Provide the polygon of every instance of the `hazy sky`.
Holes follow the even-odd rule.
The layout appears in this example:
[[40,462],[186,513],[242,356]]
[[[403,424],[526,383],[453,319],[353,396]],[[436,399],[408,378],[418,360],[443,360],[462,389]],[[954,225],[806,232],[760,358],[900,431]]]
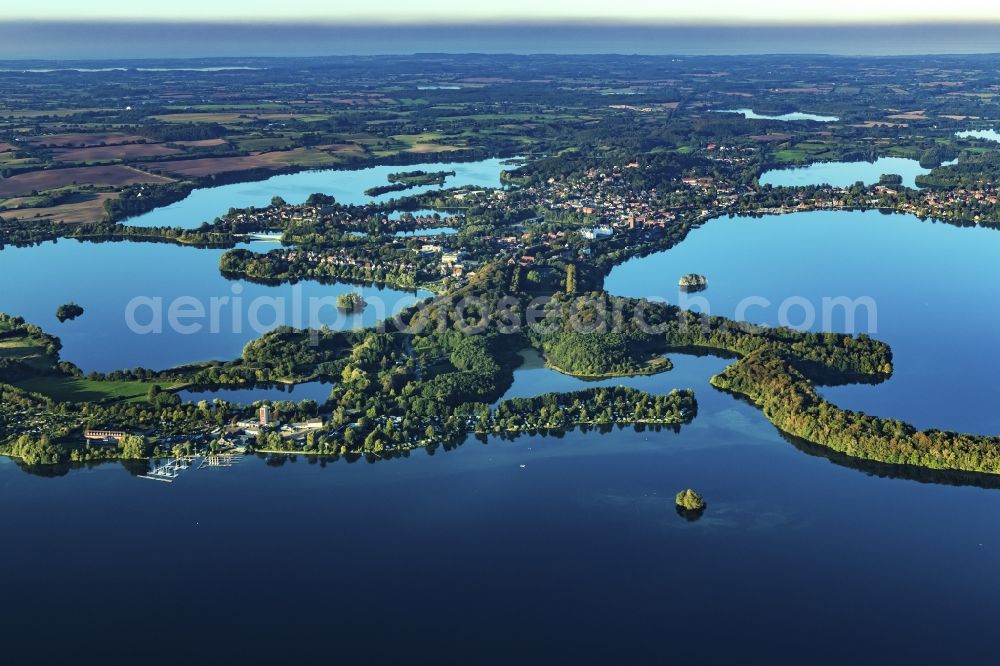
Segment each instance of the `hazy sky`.
[[180,58],[219,56],[307,56],[365,54],[407,54],[433,52],[472,53],[550,53],[693,54],[822,53],[853,55],[885,55],[943,53],[1000,53],[1000,26],[994,23],[956,25],[772,26],[686,26],[655,24],[627,25],[601,23],[581,24],[372,25],[228,23],[138,23],[122,22],[82,25],[70,21],[29,23],[0,20],[0,60]]
[[800,0],[696,0],[499,0],[491,2],[468,0],[365,0],[357,2],[338,0],[283,0],[279,2],[256,2],[245,0],[177,0],[133,2],[118,0],[43,0],[35,2],[4,2],[1,20],[33,19],[48,20],[87,19],[93,20],[276,21],[382,22],[463,22],[487,20],[567,20],[610,19],[633,22],[711,22],[742,23],[833,22],[837,23],[882,22],[1000,21],[1000,3],[989,0],[949,0],[945,2],[922,2],[918,0],[835,0],[831,2],[812,2]]
[[38,0],[0,0],[0,59],[19,60],[371,54],[404,54],[416,52],[694,54],[804,53],[861,54],[1000,53],[1000,2],[996,0],[948,0],[934,3],[917,0],[507,0],[272,0]]

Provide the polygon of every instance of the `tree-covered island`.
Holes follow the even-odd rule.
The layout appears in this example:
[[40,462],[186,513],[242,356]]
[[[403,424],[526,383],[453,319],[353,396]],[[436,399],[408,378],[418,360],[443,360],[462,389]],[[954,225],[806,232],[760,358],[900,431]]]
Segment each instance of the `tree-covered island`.
[[56,311],[56,316],[59,321],[62,322],[75,319],[84,313],[84,309],[76,303],[71,302],[59,306]]
[[707,278],[702,275],[694,273],[690,273],[682,276],[678,282],[678,286],[684,291],[692,292],[697,291],[701,291],[707,288]]
[[337,306],[340,310],[348,312],[359,312],[363,310],[367,304],[362,294],[358,292],[349,292],[341,294],[337,297]]
[[372,187],[366,190],[365,194],[372,197],[376,197],[393,192],[402,192],[417,187],[433,185],[443,185],[448,177],[455,175],[455,171],[441,171],[429,172],[420,170],[391,173],[386,177],[390,184]]

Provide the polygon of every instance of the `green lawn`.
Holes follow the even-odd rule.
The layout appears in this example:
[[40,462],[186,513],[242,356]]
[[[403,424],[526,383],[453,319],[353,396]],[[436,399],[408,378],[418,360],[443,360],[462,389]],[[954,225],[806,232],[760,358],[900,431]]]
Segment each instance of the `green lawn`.
[[84,378],[77,378],[54,375],[46,375],[14,382],[15,385],[25,390],[42,394],[61,402],[99,401],[108,398],[115,398],[133,402],[144,401],[153,383],[133,381],[94,381]]
[[[0,339],[0,359],[13,359],[42,370],[52,368],[54,364],[51,358],[46,352],[45,346],[33,337],[22,335],[17,337],[11,337]],[[0,323],[0,333],[9,331],[9,327]]]
[[817,142],[807,142],[799,142],[792,147],[783,149],[776,151],[775,156],[779,161],[790,163],[797,163],[836,159],[839,156],[832,144]]
[[48,358],[43,347],[37,345],[29,339],[19,339],[17,340],[10,340],[0,341],[0,358],[8,358],[26,361],[31,361],[43,358],[48,362]]

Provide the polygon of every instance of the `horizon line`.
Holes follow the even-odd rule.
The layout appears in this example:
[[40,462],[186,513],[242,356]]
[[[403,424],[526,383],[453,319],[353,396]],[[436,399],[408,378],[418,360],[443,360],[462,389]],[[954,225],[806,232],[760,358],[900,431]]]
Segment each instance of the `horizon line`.
[[578,16],[564,18],[470,19],[466,17],[450,20],[445,18],[432,20],[383,17],[361,20],[341,20],[324,17],[304,17],[264,19],[251,18],[211,17],[193,19],[116,17],[51,19],[41,18],[24,18],[0,19],[0,26],[13,24],[48,25],[108,24],[121,25],[174,25],[181,26],[210,25],[281,26],[367,28],[386,26],[401,27],[549,27],[591,27],[680,28],[689,27],[712,28],[807,28],[912,27],[1000,27],[1000,17],[976,19],[972,18],[933,20],[925,18],[870,18],[804,21],[796,19],[777,21],[771,19],[730,21],[709,19],[695,20],[677,20],[652,17],[648,19],[593,16]]

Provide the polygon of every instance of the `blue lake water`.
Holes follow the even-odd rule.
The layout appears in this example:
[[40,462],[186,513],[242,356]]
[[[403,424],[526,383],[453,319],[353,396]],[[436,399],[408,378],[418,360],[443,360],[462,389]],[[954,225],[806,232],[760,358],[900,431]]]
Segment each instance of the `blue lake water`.
[[248,405],[258,401],[283,401],[300,402],[306,400],[312,400],[321,405],[327,401],[334,384],[327,382],[315,381],[291,385],[260,386],[249,388],[221,389],[200,390],[194,389],[177,391],[177,395],[185,402],[224,400],[235,404]]
[[777,115],[773,115],[759,114],[748,108],[740,108],[742,109],[724,110],[716,111],[722,113],[734,113],[742,115],[747,119],[771,120],[782,121],[802,121],[804,120],[818,122],[835,122],[840,119],[835,116],[821,115],[809,113],[798,112],[794,112]]
[[365,196],[364,191],[370,187],[387,184],[389,173],[414,170],[437,171],[454,171],[455,175],[446,178],[443,188],[466,186],[500,187],[500,173],[505,167],[507,160],[496,158],[473,162],[416,164],[403,166],[377,166],[353,170],[318,170],[279,175],[260,181],[196,189],[183,200],[130,219],[126,223],[135,226],[159,226],[195,228],[224,214],[231,208],[267,207],[274,196],[280,196],[290,204],[303,204],[311,194],[319,192],[333,196],[341,204],[362,204],[382,201],[439,189],[437,185],[412,188],[403,192],[393,192],[375,197]]
[[395,233],[394,236],[399,237],[423,237],[449,235],[457,233],[457,229],[450,227],[438,227],[434,228],[428,228],[409,231],[400,231]]
[[1000,132],[992,129],[986,130],[972,130],[957,132],[956,136],[960,138],[974,138],[987,140],[996,142],[1000,142]]
[[653,375],[641,375],[630,377],[615,377],[596,380],[579,378],[560,373],[545,366],[544,361],[539,353],[534,350],[526,350],[521,354],[525,362],[514,371],[514,382],[501,399],[532,397],[550,392],[567,392],[606,386],[627,386],[655,394],[665,394],[676,388],[691,388],[697,385],[709,386],[706,380],[729,365],[733,361],[711,356],[696,356],[684,354],[668,354],[674,366],[670,371]]
[[[0,290],[0,311],[22,316],[63,339],[63,358],[79,365],[86,372],[138,367],[161,369],[185,363],[238,357],[246,343],[281,324],[302,328],[309,323],[343,329],[368,327],[429,295],[373,286],[360,287],[344,283],[324,284],[312,281],[271,286],[224,278],[219,271],[219,260],[224,250],[144,243],[83,243],[67,240],[26,248],[9,248],[0,253],[0,284],[17,286]],[[361,314],[345,313],[335,307],[336,296],[347,291],[360,291],[369,305]],[[59,324],[55,316],[56,307],[71,300],[85,308],[85,314],[75,320]],[[173,317],[180,327],[171,326],[171,305],[178,316],[201,307],[202,317]],[[141,298],[131,318],[140,328],[131,327],[127,316],[129,304]],[[270,248],[273,244],[255,243],[254,248]],[[159,332],[151,329],[159,315]]]
[[[406,211],[415,217],[430,216],[437,216],[443,220],[447,219],[454,216],[454,213],[445,210],[425,209],[420,209],[422,210]],[[387,216],[391,220],[399,220],[403,215],[405,211],[394,211]]]
[[[752,654],[754,663],[789,663],[808,653],[810,664],[950,662],[959,644],[964,663],[989,663],[995,654],[992,626],[997,613],[1000,491],[879,478],[803,453],[777,435],[756,409],[699,383],[700,416],[679,432],[621,431],[465,443],[453,451],[415,452],[405,459],[376,463],[319,462],[302,457],[246,460],[230,469],[189,470],[172,485],[137,479],[115,463],[51,479],[22,473],[11,460],[0,459],[0,499],[7,507],[0,567],[9,572],[0,609],[6,659],[15,664],[70,660],[111,625],[116,632],[98,648],[105,662],[176,663],[178,650],[197,654],[197,660],[314,663],[335,654],[343,663],[410,664],[417,655],[433,655],[434,663],[667,663],[681,658],[696,663],[736,663]],[[673,494],[691,485],[705,495],[709,508],[698,522],[688,522],[674,513]],[[165,648],[154,647],[169,627],[188,617],[198,625]],[[817,647],[817,626],[849,636]],[[59,602],[58,637],[53,635],[53,593]]]
[[[192,653],[196,661],[314,663],[335,657],[345,663],[666,663],[678,660],[706,663],[788,663],[908,663],[995,662],[994,619],[999,612],[999,482],[960,478],[955,486],[915,481],[911,472],[833,462],[806,445],[785,440],[754,407],[711,388],[707,379],[730,362],[716,357],[669,354],[675,369],[658,375],[585,382],[542,367],[530,353],[505,398],[619,383],[658,393],[693,387],[699,415],[679,431],[631,429],[467,442],[453,450],[417,451],[398,461],[324,462],[302,456],[247,459],[232,469],[187,470],[173,485],[139,479],[118,464],[30,473],[0,457],[0,502],[6,507],[0,569],[6,572],[0,608],[6,662],[62,662],[99,650],[103,662],[174,663]],[[709,289],[688,299],[706,298],[713,312],[730,316],[747,295],[767,298],[744,313],[752,321],[777,322],[784,299],[800,296],[787,315],[800,324],[806,305],[826,296],[871,297],[877,305],[877,337],[894,345],[896,375],[882,386],[823,389],[836,403],[932,426],[998,432],[995,339],[1000,314],[994,305],[999,233],[871,213],[821,213],[709,221],[675,249],[618,266],[606,281],[610,292],[678,301],[677,278],[691,271],[707,275]],[[206,358],[232,358],[253,334],[136,336],[124,326],[124,306],[133,296],[233,296],[291,296],[291,286],[268,287],[224,280],[217,272],[219,251],[161,245],[61,243],[0,252],[0,310],[22,315],[64,338],[64,356],[90,370],[142,364],[157,367]],[[672,495],[688,486],[703,492],[709,508],[696,523],[676,515]],[[55,307],[75,299],[87,312],[74,322],[55,323]],[[399,305],[418,297],[404,292],[364,290]],[[329,295],[349,289],[305,283],[302,295]],[[312,398],[313,383],[278,395]],[[845,319],[821,320],[813,328],[845,329]],[[331,325],[371,324],[375,313]]]
[[916,187],[915,178],[919,175],[930,173],[931,169],[921,167],[918,160],[904,158],[882,157],[873,162],[820,162],[801,167],[768,170],[759,177],[760,185],[785,186],[805,186],[826,184],[838,187],[847,187],[861,181],[867,185],[877,183],[883,174],[893,174],[902,176],[902,185],[912,188]]
[[[706,306],[715,314],[769,324],[786,323],[818,330],[847,331],[847,309],[830,300],[824,317],[824,299],[849,298],[856,316],[853,328],[891,344],[896,373],[882,385],[826,388],[821,392],[840,406],[907,420],[919,426],[992,434],[1000,433],[1000,413],[994,407],[1000,397],[1000,357],[993,352],[1000,316],[995,286],[1000,279],[1000,268],[994,258],[1000,253],[1000,233],[982,228],[960,228],[907,216],[868,212],[809,212],[780,216],[712,220],[692,232],[684,242],[668,251],[630,261],[614,269],[605,282],[610,293],[636,297],[659,297],[697,310]],[[706,275],[708,290],[692,295],[678,294],[677,279],[689,271]]]

